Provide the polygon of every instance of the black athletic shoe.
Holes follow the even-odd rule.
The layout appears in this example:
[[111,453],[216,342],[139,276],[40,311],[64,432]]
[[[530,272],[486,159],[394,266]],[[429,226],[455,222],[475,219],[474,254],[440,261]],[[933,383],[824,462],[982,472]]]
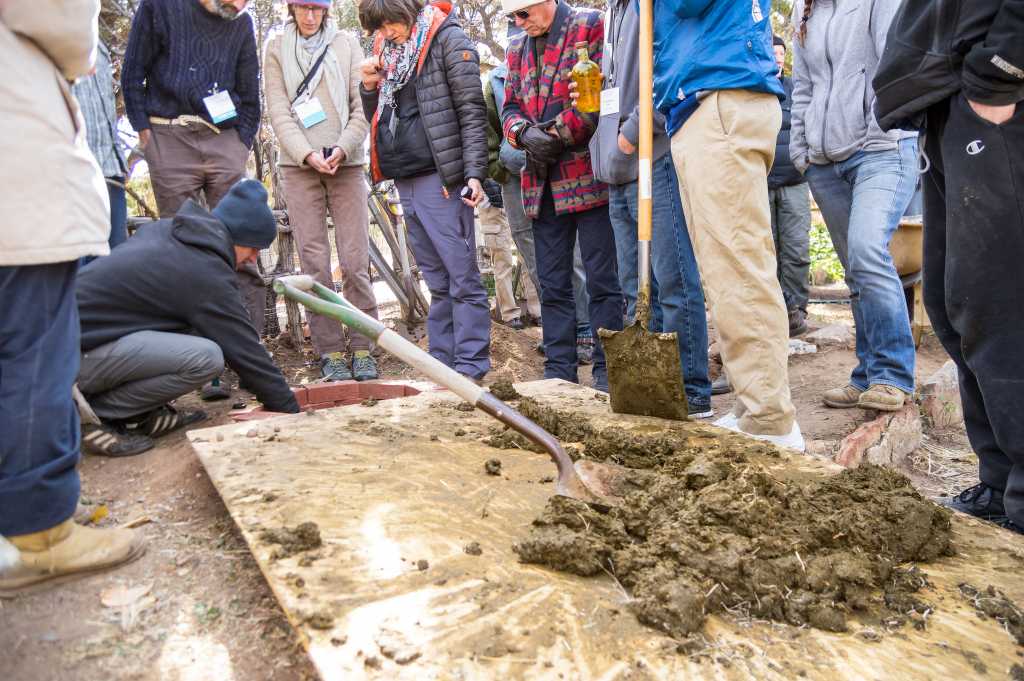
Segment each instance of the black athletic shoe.
[[999,524],[1010,523],[1007,518],[1003,502],[1003,492],[983,483],[980,483],[963,491],[959,494],[947,500],[942,500],[942,504],[954,510]]
[[83,424],[81,442],[82,450],[87,454],[100,456],[117,457],[135,456],[153,448],[154,443],[150,437],[137,433],[129,433],[122,426],[106,423],[98,425],[92,424]]
[[132,422],[126,424],[130,431],[143,434],[151,438],[156,438],[178,429],[197,423],[206,419],[208,414],[200,410],[192,411],[179,411],[169,405],[165,405],[139,417]]
[[1015,523],[1007,518],[1007,519],[996,523],[1001,527],[1008,530],[1015,532],[1019,534],[1024,534],[1024,527]]
[[521,318],[517,317],[503,323],[504,325],[511,329],[518,331],[524,330],[525,326]]

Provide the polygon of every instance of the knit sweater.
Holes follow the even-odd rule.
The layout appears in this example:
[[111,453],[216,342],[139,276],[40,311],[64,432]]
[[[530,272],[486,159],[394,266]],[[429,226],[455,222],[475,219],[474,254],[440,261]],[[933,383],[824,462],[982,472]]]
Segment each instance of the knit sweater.
[[311,153],[328,146],[339,146],[345,154],[343,165],[362,165],[365,160],[364,145],[370,128],[363,111],[359,90],[361,79],[359,66],[364,56],[356,36],[340,30],[331,44],[342,74],[346,75],[349,94],[349,121],[343,128],[338,111],[332,101],[326,78],[322,76],[314,94],[321,104],[327,119],[305,130],[292,112],[291,97],[286,91],[281,60],[288,57],[281,54],[282,37],[278,35],[269,42],[265,53],[264,84],[268,113],[272,127],[282,149],[279,161],[280,165],[297,166],[304,165],[304,159]]
[[133,20],[122,69],[122,90],[128,119],[136,132],[150,128],[149,116],[172,118],[183,115],[195,115],[211,120],[203,100],[216,89],[229,92],[238,114],[217,124],[220,129],[236,128],[243,143],[251,147],[259,125],[260,115],[258,63],[252,19],[247,13],[229,21],[214,15],[205,9],[199,0],[141,0]]

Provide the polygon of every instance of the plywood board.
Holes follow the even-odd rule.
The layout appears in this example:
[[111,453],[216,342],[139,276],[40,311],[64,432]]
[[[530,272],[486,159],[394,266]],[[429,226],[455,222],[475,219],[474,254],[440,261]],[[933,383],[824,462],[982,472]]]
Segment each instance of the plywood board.
[[[699,657],[677,653],[670,639],[638,623],[627,608],[628,597],[611,578],[585,579],[519,563],[510,546],[523,537],[553,491],[553,466],[543,454],[489,448],[478,441],[492,425],[482,413],[456,410],[458,399],[445,391],[405,398],[194,431],[188,436],[323,679],[794,679],[869,679],[1004,678],[1023,651],[993,619],[980,619],[957,593],[959,582],[998,587],[1018,603],[1024,603],[1024,543],[1019,536],[959,515],[954,523],[958,556],[923,566],[934,586],[922,595],[937,606],[924,632],[908,626],[873,642],[855,632],[837,634],[776,624],[710,617],[704,631],[714,646]],[[558,381],[540,381],[516,386],[545,403],[590,414],[599,425],[617,425],[651,431],[667,426],[656,419],[615,415],[591,390]],[[308,521],[318,524],[324,547],[281,559],[273,556],[280,548],[261,539],[261,532]],[[825,470],[830,464],[795,455],[778,465]],[[484,461],[495,456],[503,462],[501,478],[484,474]],[[472,541],[481,545],[481,555],[468,555],[463,548]]]

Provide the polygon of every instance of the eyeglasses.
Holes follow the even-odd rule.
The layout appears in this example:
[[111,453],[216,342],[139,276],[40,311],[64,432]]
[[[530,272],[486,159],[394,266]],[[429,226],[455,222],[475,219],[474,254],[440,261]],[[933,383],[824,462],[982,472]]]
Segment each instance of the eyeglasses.
[[292,5],[294,11],[313,16],[319,16],[323,15],[325,11],[325,7],[315,6]]
[[508,13],[506,16],[509,21],[513,21],[517,18],[521,20],[526,20],[530,14],[528,9],[524,9]]

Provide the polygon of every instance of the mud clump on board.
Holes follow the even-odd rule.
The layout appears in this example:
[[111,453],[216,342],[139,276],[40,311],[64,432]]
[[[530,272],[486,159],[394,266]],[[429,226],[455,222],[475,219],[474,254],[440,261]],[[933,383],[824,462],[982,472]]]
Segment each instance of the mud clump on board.
[[510,380],[506,379],[501,379],[492,384],[489,388],[490,392],[498,399],[507,402],[516,400],[522,398],[522,395],[517,392]]
[[500,476],[502,472],[502,463],[500,459],[493,458],[486,461],[484,465],[485,474],[493,476]]
[[285,527],[274,529],[266,529],[259,535],[262,541],[272,544],[277,544],[281,547],[275,551],[271,559],[276,559],[290,556],[305,551],[322,547],[322,541],[319,529],[315,522],[304,522],[293,528]]
[[990,585],[982,591],[968,583],[961,583],[959,587],[961,595],[970,602],[979,614],[992,618],[1012,636],[1018,644],[1024,646],[1024,612],[1002,592]]
[[770,620],[843,632],[851,615],[869,620],[892,618],[889,607],[928,611],[912,594],[928,583],[919,571],[908,576],[896,566],[911,561],[928,561],[952,553],[949,512],[922,498],[901,473],[870,465],[832,475],[786,474],[764,465],[780,455],[772,446],[697,425],[652,435],[638,435],[619,429],[590,430],[584,440],[586,457],[647,469],[637,471],[620,505],[602,514],[581,501],[553,496],[526,539],[513,547],[522,560],[585,576],[609,573],[633,594],[632,609],[641,622],[681,638],[700,630],[706,614],[727,611],[737,616]]

